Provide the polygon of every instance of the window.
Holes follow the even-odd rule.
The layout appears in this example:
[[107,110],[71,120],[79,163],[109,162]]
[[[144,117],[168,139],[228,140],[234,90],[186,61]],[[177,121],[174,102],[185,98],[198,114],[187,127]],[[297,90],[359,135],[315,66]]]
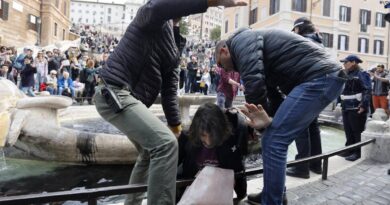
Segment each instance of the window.
[[376,27],[385,27],[386,25],[384,17],[385,17],[385,14],[381,13],[376,13],[376,17],[375,24]]
[[329,48],[333,48],[333,34],[325,33],[320,33],[322,37],[323,43],[324,46]]
[[133,16],[130,16],[130,20],[133,20]]
[[239,15],[238,12],[235,16],[235,27],[233,28],[237,29],[239,25],[239,21],[238,23],[239,19]]
[[38,17],[34,15],[31,14],[27,17],[29,17],[28,20],[28,29],[36,31],[38,31],[38,25],[37,27],[38,20],[37,22],[38,18]]
[[61,40],[65,40],[65,37],[66,33],[64,28],[63,31],[63,39]]
[[306,0],[292,0],[292,9],[293,11],[306,12]]
[[89,19],[87,17],[86,22],[87,24],[89,20]]
[[272,15],[278,12],[279,12],[280,8],[280,0],[270,0],[270,6],[269,15]]
[[57,23],[54,23],[54,36],[57,36]]
[[257,8],[254,9],[250,11],[250,16],[249,23],[250,25],[256,23],[257,21],[258,12],[256,11],[258,11]]
[[4,21],[8,20],[9,4],[9,3],[3,0],[1,0],[0,3],[0,18],[4,20]]
[[228,33],[228,21],[226,19],[225,24],[225,33]]
[[361,9],[360,12],[359,23],[361,24],[370,25],[371,17],[371,12],[367,10]]
[[351,7],[341,6],[340,7],[339,16],[339,20],[345,22],[350,22],[351,20]]
[[349,47],[349,37],[345,35],[339,35],[338,38],[338,50],[344,51],[348,51]]
[[369,42],[367,38],[359,38],[358,45],[358,52],[363,53],[368,53],[369,47]]
[[108,8],[108,13],[111,14],[111,8]]
[[331,0],[323,0],[323,16],[327,16],[330,17],[331,15]]
[[374,43],[374,54],[377,55],[383,55],[384,53],[384,41],[380,40],[375,40]]
[[67,15],[67,4],[68,3],[64,2],[64,6],[63,11],[64,15]]
[[111,20],[111,16],[107,16],[107,20],[110,24]]
[[59,8],[59,0],[56,0],[55,4],[56,8]]

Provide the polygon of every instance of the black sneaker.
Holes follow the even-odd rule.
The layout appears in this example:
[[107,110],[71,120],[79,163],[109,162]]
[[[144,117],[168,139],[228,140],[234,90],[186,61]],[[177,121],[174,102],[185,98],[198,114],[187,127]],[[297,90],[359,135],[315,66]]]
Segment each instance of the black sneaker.
[[357,154],[353,154],[344,158],[346,159],[344,160],[351,161],[355,161],[360,158]]
[[322,174],[322,168],[320,167],[310,167],[310,170],[315,173],[318,174]]
[[310,178],[310,175],[309,170],[305,171],[298,170],[296,167],[291,167],[286,170],[286,175],[291,177],[295,177],[299,178],[308,179]]
[[[250,204],[255,205],[261,205],[262,196],[261,198],[262,192],[259,193],[255,194],[249,194],[247,198],[247,202]],[[282,203],[283,205],[287,205],[288,203],[287,197],[285,193],[283,195]]]

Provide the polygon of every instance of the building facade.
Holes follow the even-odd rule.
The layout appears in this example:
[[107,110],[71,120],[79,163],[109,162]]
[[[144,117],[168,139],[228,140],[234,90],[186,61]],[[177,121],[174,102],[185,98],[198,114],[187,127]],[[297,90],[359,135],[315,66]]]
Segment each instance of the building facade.
[[219,7],[210,7],[205,13],[192,15],[188,17],[188,22],[189,34],[188,36],[193,39],[200,39],[209,40],[210,38],[210,34],[212,29],[217,27],[221,27],[222,23],[223,13],[223,9]]
[[128,25],[134,18],[140,6],[142,6],[145,2],[145,0],[136,0],[128,1],[124,4],[106,3],[95,1],[71,0],[70,14],[72,23],[76,25],[92,25],[101,29],[108,31],[109,33],[118,34],[118,33],[123,34]]
[[388,13],[381,1],[365,0],[251,0],[249,6],[240,8],[225,9],[224,16],[224,22],[222,25],[222,38],[227,38],[238,27],[248,26],[254,29],[267,28],[273,27],[291,31],[295,19],[303,16],[310,18],[322,35],[325,46],[335,58],[341,59],[350,54],[354,54],[360,56],[364,61],[362,68],[369,69],[374,67],[378,64],[383,64],[390,68],[389,38],[390,30],[389,23],[385,22],[384,15]]
[[59,40],[69,40],[69,34],[70,23],[69,18],[69,10],[70,0],[0,0],[0,45],[20,47],[28,45],[34,45],[45,46],[54,43]]

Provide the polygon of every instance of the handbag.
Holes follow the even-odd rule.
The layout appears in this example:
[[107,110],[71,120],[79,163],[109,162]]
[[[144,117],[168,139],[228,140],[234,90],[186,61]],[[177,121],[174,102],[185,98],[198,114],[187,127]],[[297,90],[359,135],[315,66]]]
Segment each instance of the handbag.
[[199,173],[196,177],[193,183],[187,188],[178,204],[179,205],[233,205],[233,199],[234,177],[234,171],[230,169],[224,169],[216,167],[206,166]]

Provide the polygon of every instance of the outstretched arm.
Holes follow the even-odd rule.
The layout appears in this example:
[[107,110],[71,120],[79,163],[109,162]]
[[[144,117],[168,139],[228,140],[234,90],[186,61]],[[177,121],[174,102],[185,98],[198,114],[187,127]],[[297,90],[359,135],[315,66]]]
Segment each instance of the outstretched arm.
[[204,12],[206,11],[208,7],[223,6],[228,7],[239,6],[243,6],[247,5],[245,0],[149,0],[145,5],[140,8],[134,20],[134,24],[141,28],[145,28],[151,30],[159,28],[166,21],[170,19],[174,19],[193,14]]

